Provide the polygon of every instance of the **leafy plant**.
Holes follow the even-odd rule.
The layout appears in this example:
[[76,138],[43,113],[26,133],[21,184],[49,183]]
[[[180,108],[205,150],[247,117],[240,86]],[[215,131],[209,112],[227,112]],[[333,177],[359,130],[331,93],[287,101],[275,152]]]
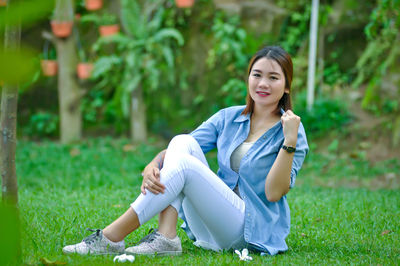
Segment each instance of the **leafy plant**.
[[227,81],[221,88],[219,95],[223,100],[224,106],[241,105],[245,104],[245,102],[247,91],[247,87],[246,83],[242,80],[234,78],[232,78]]
[[246,31],[240,27],[240,16],[231,16],[227,17],[223,12],[218,12],[215,17],[212,28],[213,38],[213,45],[208,54],[207,63],[210,68],[215,68],[217,60],[219,62],[229,63],[227,70],[232,73],[234,73],[236,69],[245,69],[248,62],[248,58],[244,51],[245,49]]
[[[145,91],[149,92],[154,92],[158,89],[161,80],[170,83],[174,82],[174,51],[177,45],[183,45],[184,41],[183,36],[175,28],[163,28],[163,20],[166,8],[163,5],[164,1],[160,0],[149,3],[148,2],[142,7],[135,1],[122,0],[121,19],[122,25],[124,33],[105,39],[99,39],[93,46],[94,50],[101,54],[95,64],[93,76],[99,83],[95,86],[98,88],[105,88],[110,87],[115,88],[114,101],[119,103],[122,108],[122,112],[124,116],[128,116],[131,93],[141,84]],[[117,52],[113,55],[102,54],[102,48],[113,43]]]
[[315,100],[314,105],[313,111],[307,111],[306,97],[306,93],[303,92],[296,95],[295,102],[295,113],[301,117],[301,120],[305,128],[307,135],[312,138],[314,137],[317,138],[323,136],[332,131],[336,130],[341,131],[344,125],[348,123],[351,119],[351,115],[346,104],[342,100],[333,98],[328,98],[320,97]]
[[58,132],[59,116],[55,114],[47,112],[42,111],[36,113],[31,116],[28,124],[23,130],[27,135],[37,137],[43,137],[54,136]]
[[118,21],[116,16],[112,14],[108,13],[103,13],[102,15],[94,14],[87,14],[82,16],[80,21],[83,23],[93,23],[97,25],[97,26],[108,25],[112,25],[117,24]]
[[[236,105],[245,103],[246,91],[247,87],[245,82],[247,75],[246,70],[250,55],[246,53],[247,43],[247,36],[246,32],[241,26],[241,21],[239,16],[229,16],[223,12],[219,11],[215,15],[211,29],[212,37],[212,47],[208,50],[207,65],[210,70],[216,73],[222,72],[225,77],[231,77],[224,80],[218,80],[220,84],[215,84],[215,86],[221,86],[217,94],[213,94],[218,97],[215,102],[218,103],[218,106],[208,106],[214,112],[222,107]],[[221,71],[221,67],[223,67],[223,71]]]
[[[394,45],[400,41],[400,22],[398,10],[400,10],[400,1],[396,0],[381,0],[377,2],[377,6],[370,16],[370,21],[365,28],[365,33],[368,40],[368,44],[356,65],[357,77],[353,83],[353,87],[359,87],[363,82],[368,82],[365,94],[362,103],[362,107],[366,109],[373,109],[378,110],[385,101],[385,96],[382,92],[382,82],[389,70],[395,66],[400,54],[400,50],[399,45]],[[395,97],[399,95],[397,92],[397,95],[391,95]]]

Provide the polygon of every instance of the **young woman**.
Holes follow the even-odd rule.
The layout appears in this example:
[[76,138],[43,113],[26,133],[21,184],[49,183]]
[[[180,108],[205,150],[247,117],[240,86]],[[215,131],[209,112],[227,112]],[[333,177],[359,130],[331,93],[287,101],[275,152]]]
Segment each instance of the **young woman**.
[[[177,136],[172,139],[167,149],[161,152],[144,170],[140,196],[133,202],[128,210],[114,222],[102,230],[98,229],[79,244],[63,247],[64,253],[95,254],[120,253],[139,254],[162,254],[177,255],[182,253],[181,243],[176,233],[176,229],[178,214],[184,221],[183,228],[196,246],[214,250],[248,248],[273,255],[288,250],[285,241],[290,229],[290,213],[287,201],[285,196],[294,185],[296,176],[301,167],[308,150],[308,146],[304,129],[299,118],[292,111],[290,94],[293,71],[292,61],[288,53],[278,46],[268,46],[257,52],[251,60],[248,69],[247,106],[235,106],[220,110],[190,134]],[[159,214],[159,228],[143,238],[138,245],[125,249],[124,238],[157,214]],[[217,147],[219,168],[217,175],[210,170],[204,154]]]

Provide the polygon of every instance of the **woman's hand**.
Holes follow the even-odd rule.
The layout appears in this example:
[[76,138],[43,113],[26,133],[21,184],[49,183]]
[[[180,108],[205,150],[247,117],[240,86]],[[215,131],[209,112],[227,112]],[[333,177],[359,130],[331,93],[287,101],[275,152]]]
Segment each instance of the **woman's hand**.
[[164,185],[160,183],[160,169],[159,169],[157,164],[153,162],[150,162],[145,168],[142,173],[143,179],[143,181],[141,187],[141,191],[145,196],[146,192],[146,189],[151,192],[155,194],[164,193],[165,187]]
[[290,110],[288,110],[281,116],[281,120],[283,128],[283,132],[285,140],[284,139],[284,144],[289,146],[296,147],[298,133],[298,129],[300,124],[300,117],[296,115]]

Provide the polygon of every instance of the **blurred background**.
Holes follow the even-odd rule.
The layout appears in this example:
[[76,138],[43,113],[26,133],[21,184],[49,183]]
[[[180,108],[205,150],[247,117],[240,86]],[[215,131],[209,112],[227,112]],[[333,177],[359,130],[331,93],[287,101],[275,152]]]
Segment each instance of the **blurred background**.
[[[191,131],[221,108],[245,104],[248,61],[255,52],[266,45],[280,45],[291,54],[294,65],[294,79],[292,85],[294,112],[299,115],[306,130],[310,151],[296,180],[296,188],[289,195],[293,216],[288,255],[265,259],[274,263],[320,264],[335,263],[341,265],[356,260],[355,264],[369,264],[373,261],[383,265],[398,263],[399,239],[400,135],[400,0],[388,0],[153,0],[0,0],[0,132],[0,164],[2,179],[2,200],[17,203],[20,196],[21,226],[19,230],[17,208],[10,212],[0,206],[0,235],[5,235],[0,242],[0,259],[20,258],[17,240],[21,240],[22,263],[9,264],[51,265],[77,262],[60,254],[63,246],[84,236],[84,228],[105,225],[117,217],[140,192],[142,170],[174,135]],[[308,81],[312,4],[318,2],[318,8],[314,83]],[[216,264],[231,264],[232,256],[211,255]],[[218,169],[216,150],[206,154],[213,171]],[[98,257],[82,263],[88,265],[113,263]],[[202,253],[198,265],[210,264],[210,253]],[[192,255],[180,258],[181,265],[193,264]],[[130,236],[128,243],[136,242],[148,227],[138,235]],[[309,101],[308,87],[314,88],[314,102]],[[187,238],[185,248],[194,249]]]
[[[318,14],[317,61],[315,80],[315,100],[312,111],[306,110],[306,98],[311,6],[311,1],[299,0],[276,1],[262,0],[205,0],[187,1],[161,0],[147,1],[109,0],[76,0],[32,1],[15,1],[15,9],[10,9],[11,17],[16,9],[22,10],[21,58],[3,57],[1,71],[2,84],[12,81],[15,71],[20,71],[18,109],[18,135],[20,139],[40,141],[45,139],[70,143],[85,138],[106,136],[130,138],[134,142],[142,142],[150,138],[169,140],[175,134],[190,131],[221,108],[245,103],[246,89],[246,69],[250,58],[258,49],[266,45],[280,45],[290,53],[294,62],[294,79],[292,87],[295,112],[301,116],[310,142],[317,149],[351,153],[353,157],[364,157],[371,160],[382,160],[399,157],[400,127],[399,87],[400,83],[399,1],[391,0],[358,1],[354,0],[320,0]],[[5,19],[1,19],[0,41],[4,44]],[[6,1],[1,0],[0,17],[6,18]],[[16,60],[15,67],[7,66],[10,60]],[[117,31],[106,32],[107,27]],[[18,21],[11,19],[11,25]]]

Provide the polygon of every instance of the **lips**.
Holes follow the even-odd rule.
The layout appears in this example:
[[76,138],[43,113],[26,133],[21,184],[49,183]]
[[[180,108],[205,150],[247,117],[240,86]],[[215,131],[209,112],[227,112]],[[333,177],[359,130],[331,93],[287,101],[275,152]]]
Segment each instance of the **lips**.
[[259,96],[264,97],[268,96],[271,94],[269,92],[261,91],[256,91],[256,92]]

